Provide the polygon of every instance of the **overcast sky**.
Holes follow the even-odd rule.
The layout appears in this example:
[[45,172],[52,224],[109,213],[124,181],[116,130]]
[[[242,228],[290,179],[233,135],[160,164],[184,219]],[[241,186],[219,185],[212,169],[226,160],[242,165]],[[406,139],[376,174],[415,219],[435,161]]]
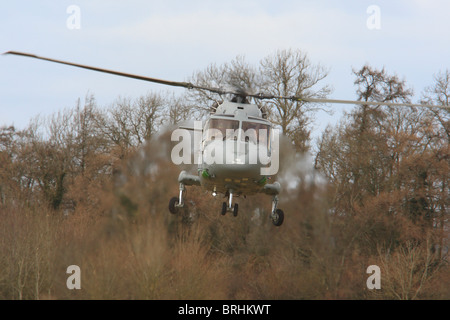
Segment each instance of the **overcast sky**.
[[[219,64],[230,61],[238,55],[244,55],[249,63],[256,64],[264,57],[280,49],[299,49],[307,53],[311,61],[329,68],[330,74],[324,81],[335,89],[329,98],[344,99],[356,99],[351,68],[360,68],[366,63],[377,68],[385,67],[387,71],[405,79],[414,90],[417,100],[425,87],[433,84],[433,75],[450,67],[450,1],[441,0],[345,1],[280,0],[274,1],[227,0],[217,1],[196,0],[184,1],[169,0],[161,1],[55,1],[17,1],[3,1],[0,5],[0,52],[14,50],[101,67],[175,81],[182,81],[211,63]],[[39,114],[48,115],[64,108],[74,107],[78,98],[83,98],[89,92],[94,94],[100,106],[108,106],[119,96],[137,97],[151,91],[172,91],[176,93],[184,89],[172,88],[16,56],[0,56],[0,125],[13,125],[23,129],[31,118]],[[318,115],[315,125],[319,129],[339,118],[341,113],[337,112],[333,117]],[[352,108],[336,105],[332,107],[339,111]],[[369,10],[374,5],[379,9],[379,17],[375,11]],[[81,14],[69,10],[74,4]],[[380,25],[374,24],[378,16]]]

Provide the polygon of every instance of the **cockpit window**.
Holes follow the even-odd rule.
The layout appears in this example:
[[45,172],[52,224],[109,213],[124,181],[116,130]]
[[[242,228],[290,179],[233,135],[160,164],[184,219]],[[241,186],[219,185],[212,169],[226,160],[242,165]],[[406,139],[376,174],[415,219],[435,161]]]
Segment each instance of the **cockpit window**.
[[251,122],[243,121],[242,124],[242,135],[241,139],[245,141],[249,141],[257,144],[261,144],[268,145],[270,142],[270,125],[255,122]]
[[256,145],[265,146],[270,154],[271,146],[271,127],[269,124],[247,121],[242,121],[241,126],[239,120],[223,119],[209,119],[205,125],[203,133],[203,144],[207,143],[212,140],[238,140],[251,143]]
[[236,137],[237,140],[239,129],[239,121],[235,120],[221,119],[210,119],[205,126],[204,131],[204,140],[207,141],[217,139],[220,134],[222,139],[227,138],[231,138]]

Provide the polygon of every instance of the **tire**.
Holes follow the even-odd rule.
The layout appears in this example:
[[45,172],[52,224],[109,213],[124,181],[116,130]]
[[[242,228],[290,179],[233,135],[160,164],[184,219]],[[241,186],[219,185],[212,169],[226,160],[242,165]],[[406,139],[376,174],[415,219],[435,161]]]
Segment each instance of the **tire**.
[[178,213],[178,208],[176,206],[179,202],[179,201],[178,197],[174,197],[170,199],[169,204],[169,209],[170,213],[174,214]]
[[281,209],[277,209],[275,213],[275,217],[273,218],[272,219],[272,223],[276,226],[278,227],[282,225],[284,221],[284,213]]
[[227,203],[225,202],[222,203],[222,208],[221,215],[225,216],[224,215],[226,214],[227,210]]
[[236,217],[237,217],[238,213],[238,206],[237,202],[234,206],[233,212],[233,216]]

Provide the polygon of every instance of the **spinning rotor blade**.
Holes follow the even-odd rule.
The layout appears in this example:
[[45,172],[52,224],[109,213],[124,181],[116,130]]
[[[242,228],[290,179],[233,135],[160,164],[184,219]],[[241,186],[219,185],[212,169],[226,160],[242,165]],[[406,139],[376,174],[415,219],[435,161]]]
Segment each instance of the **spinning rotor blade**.
[[386,102],[374,101],[358,101],[350,100],[328,99],[309,98],[305,98],[294,96],[288,97],[282,96],[278,96],[259,94],[249,95],[248,96],[260,99],[279,99],[295,101],[301,101],[315,103],[321,103],[344,104],[372,105],[382,105],[392,107],[418,107],[433,108],[450,109],[450,106],[436,105],[423,104],[403,103]]
[[57,60],[39,56],[32,54],[13,51],[9,51],[2,54],[7,55],[9,54],[28,57],[47,61],[76,67],[90,70],[100,72],[131,78],[145,81],[167,85],[171,86],[182,87],[190,89],[197,89],[206,90],[220,94],[234,93],[223,90],[219,88],[211,88],[199,86],[193,84],[188,82],[183,82],[169,81],[160,79],[137,75],[120,72],[117,71],[100,68],[79,64],[74,63],[60,60]]
[[358,101],[346,100],[328,99],[306,98],[295,96],[288,97],[282,96],[269,95],[260,93],[256,94],[247,94],[241,91],[226,90],[221,88],[215,88],[199,86],[188,82],[181,82],[171,81],[154,78],[126,73],[105,69],[58,60],[42,57],[32,54],[13,51],[9,51],[2,54],[6,55],[10,54],[38,59],[56,63],[68,65],[89,70],[111,74],[145,81],[178,87],[183,87],[189,89],[195,89],[204,90],[219,94],[232,94],[238,96],[252,97],[258,99],[281,99],[295,101],[301,101],[315,103],[327,103],[369,105],[383,105],[393,107],[418,107],[435,108],[450,109],[448,106],[423,104],[401,103],[370,101]]

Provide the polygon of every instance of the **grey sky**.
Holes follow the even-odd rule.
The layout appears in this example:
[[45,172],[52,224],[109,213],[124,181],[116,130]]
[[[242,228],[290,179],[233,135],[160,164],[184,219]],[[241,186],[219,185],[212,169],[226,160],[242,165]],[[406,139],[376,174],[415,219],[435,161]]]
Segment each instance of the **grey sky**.
[[[248,61],[255,64],[262,58],[278,49],[298,48],[306,52],[313,63],[319,63],[331,70],[325,82],[335,87],[331,98],[355,99],[355,90],[353,83],[352,68],[359,68],[366,63],[378,68],[385,67],[389,73],[395,73],[401,78],[405,78],[416,94],[417,101],[423,88],[432,84],[434,74],[449,68],[450,46],[450,1],[439,0],[349,1],[252,1],[246,0],[234,1],[135,1],[2,1],[0,8],[0,52],[14,50],[101,67],[176,81],[181,81],[213,62],[219,64],[229,61],[238,55],[244,55]],[[137,97],[150,91],[179,91],[173,88],[78,69],[20,57],[0,56],[0,125],[15,125],[20,128],[25,127],[30,119],[38,114],[47,115],[62,109],[75,106],[76,100],[89,92],[94,94],[100,106],[111,104],[119,95]],[[380,7],[381,29],[367,29],[367,9],[371,4]],[[80,7],[80,29],[70,30],[65,23],[70,16],[66,11],[71,4]],[[341,117],[338,111],[332,118],[319,114],[315,125],[320,129],[327,123]],[[335,109],[341,111],[352,107],[336,105]]]

